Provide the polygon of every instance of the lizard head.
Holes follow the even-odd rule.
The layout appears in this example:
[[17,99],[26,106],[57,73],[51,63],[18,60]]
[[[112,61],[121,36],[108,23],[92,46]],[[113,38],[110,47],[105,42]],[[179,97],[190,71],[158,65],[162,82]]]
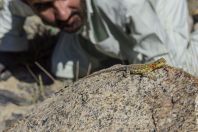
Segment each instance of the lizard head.
[[161,67],[165,65],[166,64],[166,60],[163,58],[161,58],[157,60],[152,64],[155,64],[156,67]]

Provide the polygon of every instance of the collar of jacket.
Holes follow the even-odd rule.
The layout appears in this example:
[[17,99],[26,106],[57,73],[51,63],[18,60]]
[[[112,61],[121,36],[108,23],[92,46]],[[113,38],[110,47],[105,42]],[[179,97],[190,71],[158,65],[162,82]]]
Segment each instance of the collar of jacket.
[[95,0],[85,0],[86,2],[87,18],[86,24],[85,25],[82,31],[82,35],[87,38],[88,38],[94,43],[100,42],[108,38],[109,36],[107,30],[105,26],[105,23],[100,13],[100,9],[98,8]]

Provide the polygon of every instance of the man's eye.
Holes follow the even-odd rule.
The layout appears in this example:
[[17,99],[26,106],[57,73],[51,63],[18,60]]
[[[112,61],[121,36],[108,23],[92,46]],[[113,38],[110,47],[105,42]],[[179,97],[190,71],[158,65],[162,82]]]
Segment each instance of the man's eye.
[[52,6],[52,3],[50,2],[46,3],[36,3],[33,5],[35,9],[40,11],[43,10],[44,10]]

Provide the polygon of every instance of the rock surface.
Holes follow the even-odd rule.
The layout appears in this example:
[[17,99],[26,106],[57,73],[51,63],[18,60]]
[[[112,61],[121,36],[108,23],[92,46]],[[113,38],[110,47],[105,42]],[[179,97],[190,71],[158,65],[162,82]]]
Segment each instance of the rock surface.
[[131,75],[127,77],[124,77],[124,71],[117,72],[113,71],[108,73],[103,73],[99,75],[84,79],[82,79],[67,87],[42,103],[30,114],[5,131],[35,131],[39,132],[48,131],[154,131],[198,131],[197,129],[198,99],[197,95],[198,91],[197,79],[196,78],[181,70],[167,66],[156,70],[149,74],[156,76],[158,80],[154,80],[150,78],[138,75]]

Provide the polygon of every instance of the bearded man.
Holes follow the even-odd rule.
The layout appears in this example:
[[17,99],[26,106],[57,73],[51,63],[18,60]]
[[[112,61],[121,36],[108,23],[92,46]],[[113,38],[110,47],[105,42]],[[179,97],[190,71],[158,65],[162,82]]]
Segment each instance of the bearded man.
[[[62,31],[53,53],[51,60],[51,70],[57,77],[66,78],[74,78],[76,70],[81,76],[85,76],[91,66],[92,71],[118,63],[124,62],[129,63],[143,63],[163,57],[167,60],[169,64],[179,67],[181,67],[193,74],[198,74],[198,67],[197,69],[198,60],[195,55],[198,55],[198,43],[197,39],[190,40],[188,21],[188,14],[187,5],[185,0],[135,0],[122,0],[124,1],[116,0],[15,0],[15,2],[24,3],[30,7],[37,14],[41,17],[44,22],[53,26],[60,28]],[[191,38],[196,38],[196,30],[191,36]]]

